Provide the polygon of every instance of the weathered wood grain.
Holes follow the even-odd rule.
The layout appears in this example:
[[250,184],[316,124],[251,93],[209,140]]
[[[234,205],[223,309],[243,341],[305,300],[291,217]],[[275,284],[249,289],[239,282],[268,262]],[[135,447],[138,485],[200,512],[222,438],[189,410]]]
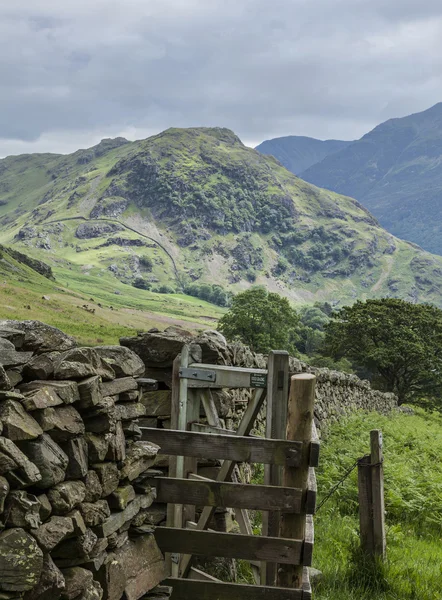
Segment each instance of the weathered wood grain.
[[304,544],[302,556],[302,563],[304,567],[308,567],[312,564],[314,541],[314,528],[313,517],[310,515],[306,515]]
[[[266,438],[286,440],[289,375],[289,354],[284,351],[273,351],[269,353],[268,366],[267,396],[266,419]],[[263,523],[262,530],[264,536],[279,537],[280,511],[272,512],[264,512],[262,516]],[[265,465],[264,472],[264,480],[267,485],[282,486],[282,467],[277,465]],[[261,576],[260,580],[262,585],[276,585],[277,563],[262,563],[261,568]]]
[[267,377],[267,370],[259,369],[254,369],[233,367],[200,363],[190,364],[189,368],[194,368],[203,371],[211,371],[216,374],[216,378],[215,382],[203,381],[199,381],[195,379],[188,379],[188,388],[253,388],[256,386],[252,384],[252,378],[258,376],[262,378]]
[[310,451],[309,464],[310,467],[318,467],[319,463],[320,445],[319,437],[318,435],[316,426],[314,420],[312,423],[312,439],[310,447]]
[[386,554],[385,510],[384,497],[383,453],[383,442],[382,433],[379,429],[370,431],[371,447],[371,465],[372,498],[373,520],[373,530],[374,552],[376,555],[384,559]]
[[195,479],[186,479],[159,477],[148,480],[151,486],[156,487],[157,493],[156,502],[193,504],[197,506],[210,506],[228,508],[242,508],[254,510],[280,510],[284,512],[299,512],[301,508],[302,489],[286,488],[273,486],[255,485],[205,480],[201,478]]
[[296,565],[300,564],[302,548],[304,544],[303,540],[255,536],[175,528],[157,527],[154,534],[158,545],[162,551],[167,552],[189,553],[197,555],[210,556],[218,556],[229,558],[251,560],[265,560],[285,564]]
[[358,461],[358,489],[359,511],[360,532],[361,548],[368,554],[373,554],[374,550],[373,528],[372,521],[372,488],[370,460],[370,456],[366,456]]
[[166,580],[164,584],[172,587],[173,589],[171,600],[277,600],[302,600],[308,596],[303,596],[303,590],[299,589],[285,589],[281,588],[208,581],[199,581],[188,579],[171,579]]
[[283,466],[288,465],[295,467],[299,465],[303,443],[295,441],[275,440],[254,437],[254,438],[239,436],[228,436],[187,431],[171,430],[148,428],[141,428],[144,439],[159,445],[163,454],[175,455],[179,458],[183,456],[189,456],[202,459],[222,459],[237,462],[245,462],[271,464]]
[[[298,487],[306,491],[308,487],[310,448],[315,397],[316,378],[313,374],[304,373],[292,376],[289,396],[287,428],[287,439],[301,441],[303,449],[300,469],[296,469],[289,467],[285,468],[283,474],[283,486]],[[306,528],[306,515],[282,514],[280,533],[281,537],[304,539]],[[278,586],[293,588],[301,588],[303,572],[301,566],[286,565],[281,564],[278,570]]]
[[308,476],[308,486],[306,491],[305,504],[305,512],[307,515],[311,515],[315,514],[316,510],[317,490],[317,485],[315,469],[310,466]]

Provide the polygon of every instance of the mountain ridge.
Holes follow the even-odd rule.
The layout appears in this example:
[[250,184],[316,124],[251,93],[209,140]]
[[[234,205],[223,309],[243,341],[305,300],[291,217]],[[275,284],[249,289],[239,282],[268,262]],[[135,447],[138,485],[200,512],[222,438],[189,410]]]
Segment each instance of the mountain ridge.
[[78,289],[89,280],[124,283],[129,294],[132,285],[145,285],[149,290],[180,291],[223,298],[223,294],[240,291],[254,284],[261,284],[300,303],[327,300],[337,304],[367,297],[396,296],[416,301],[442,302],[442,258],[433,256],[398,239],[380,228],[375,218],[356,200],[317,188],[290,173],[277,160],[246,147],[233,132],[224,128],[172,128],[153,137],[134,142],[108,142],[103,152],[88,149],[50,158],[30,155],[0,160],[0,241],[50,264],[56,276],[71,280]]
[[382,226],[396,235],[416,243],[429,251],[442,254],[442,157],[442,102],[426,110],[404,117],[391,119],[379,125],[349,146],[325,158],[300,174],[304,179],[316,185],[357,198],[362,203],[378,218]]
[[278,159],[282,165],[295,174],[298,175],[311,166],[321,161],[327,156],[343,149],[353,142],[330,139],[328,140],[321,140],[305,136],[300,136],[290,135],[263,141],[254,149],[264,154],[271,155]]

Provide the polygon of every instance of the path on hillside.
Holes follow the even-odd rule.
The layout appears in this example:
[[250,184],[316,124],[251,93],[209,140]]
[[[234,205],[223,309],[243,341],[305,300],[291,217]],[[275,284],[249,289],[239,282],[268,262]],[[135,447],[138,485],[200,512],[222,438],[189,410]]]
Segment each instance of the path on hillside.
[[175,275],[177,282],[179,282],[179,278],[177,266],[173,257],[169,251],[157,240],[145,234],[138,231],[134,228],[117,219],[107,218],[99,218],[93,219],[87,218],[83,216],[78,216],[74,217],[67,217],[46,222],[46,224],[53,224],[61,222],[69,221],[80,220],[87,222],[111,222],[116,223],[140,236],[145,238],[157,244],[166,254],[170,259],[172,263]]
[[383,269],[381,275],[376,283],[372,286],[371,291],[375,292],[378,291],[389,276],[391,272],[394,261],[393,256],[387,256],[386,259],[387,260],[387,264]]

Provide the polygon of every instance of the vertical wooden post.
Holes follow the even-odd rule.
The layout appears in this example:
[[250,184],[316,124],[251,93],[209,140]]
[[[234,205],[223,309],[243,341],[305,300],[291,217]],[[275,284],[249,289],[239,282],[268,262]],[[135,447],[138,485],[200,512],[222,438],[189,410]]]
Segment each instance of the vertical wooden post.
[[370,434],[371,448],[371,455],[360,459],[358,467],[358,483],[359,505],[360,527],[361,547],[368,556],[385,558],[386,554],[385,515],[383,469],[383,450],[382,433],[378,430],[372,430]]
[[383,460],[383,444],[382,433],[379,429],[370,431],[371,449],[371,476],[372,492],[373,514],[373,550],[375,555],[384,559],[386,554],[385,516],[384,491]]
[[[187,379],[180,378],[178,369],[187,367],[189,362],[189,350],[187,346],[183,346],[181,355],[176,358],[173,364],[172,383],[171,416],[171,427],[176,429],[187,430]],[[183,505],[175,504],[167,508],[167,525],[173,527],[183,527]],[[175,457],[169,457],[169,476],[173,477],[184,478],[184,456],[177,456]],[[179,570],[179,557],[171,557],[165,557],[169,566],[173,577],[178,576]]]
[[[172,379],[171,408],[171,429],[178,429],[178,421],[180,409],[179,404],[180,381],[179,372],[181,361],[181,355],[178,355],[173,362]],[[171,575],[175,577],[178,575],[178,564],[172,560],[172,557],[170,553],[166,553],[165,557],[166,561],[166,566]],[[167,504],[167,520],[166,522],[168,527],[175,527],[175,505],[171,504]],[[176,456],[169,456],[169,477],[176,478],[177,468]]]
[[[200,390],[196,389],[188,389],[187,407],[186,414],[186,430],[189,430],[191,422],[198,422],[200,414],[200,403],[201,401]],[[190,457],[185,457],[184,462],[183,477],[188,479],[189,473],[197,473],[198,459]],[[196,507],[193,505],[184,505],[183,512],[183,526],[185,527],[187,522],[190,521],[194,522],[196,518]]]
[[[289,379],[289,353],[284,351],[271,351],[268,360],[266,425],[266,438],[273,439],[286,439],[287,421],[287,406]],[[279,537],[280,517],[280,511],[262,513],[262,535],[275,537]],[[282,486],[282,468],[275,465],[264,465],[264,481],[266,485]],[[276,585],[277,564],[261,562],[261,585]]]
[[[301,514],[283,514],[281,520],[280,535],[285,538],[304,539],[306,527],[305,503],[308,484],[310,449],[314,411],[316,377],[312,374],[306,373],[292,376],[291,381],[288,410],[287,439],[291,441],[299,441],[303,443],[301,467],[295,468],[286,466],[283,470],[283,486],[301,488],[303,492],[303,503],[304,509]],[[301,588],[303,580],[303,566],[287,565],[279,564],[277,580],[279,587]]]
[[360,533],[361,546],[364,552],[368,555],[372,555],[374,547],[373,534],[372,505],[372,492],[371,469],[371,459],[368,455],[359,460],[358,465],[358,489],[359,511]]

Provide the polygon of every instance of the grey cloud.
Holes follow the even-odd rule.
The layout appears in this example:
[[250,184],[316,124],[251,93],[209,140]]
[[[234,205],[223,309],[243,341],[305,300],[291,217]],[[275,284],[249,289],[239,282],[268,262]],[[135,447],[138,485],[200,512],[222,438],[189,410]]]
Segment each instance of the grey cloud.
[[321,137],[356,138],[383,119],[421,110],[442,99],[442,5],[436,0],[309,0],[115,0],[62,0],[19,0],[0,7],[0,155],[4,154],[1,140],[59,139],[83,132],[156,131],[172,126],[221,125],[234,129],[243,139],[257,142],[265,138],[293,133]]

